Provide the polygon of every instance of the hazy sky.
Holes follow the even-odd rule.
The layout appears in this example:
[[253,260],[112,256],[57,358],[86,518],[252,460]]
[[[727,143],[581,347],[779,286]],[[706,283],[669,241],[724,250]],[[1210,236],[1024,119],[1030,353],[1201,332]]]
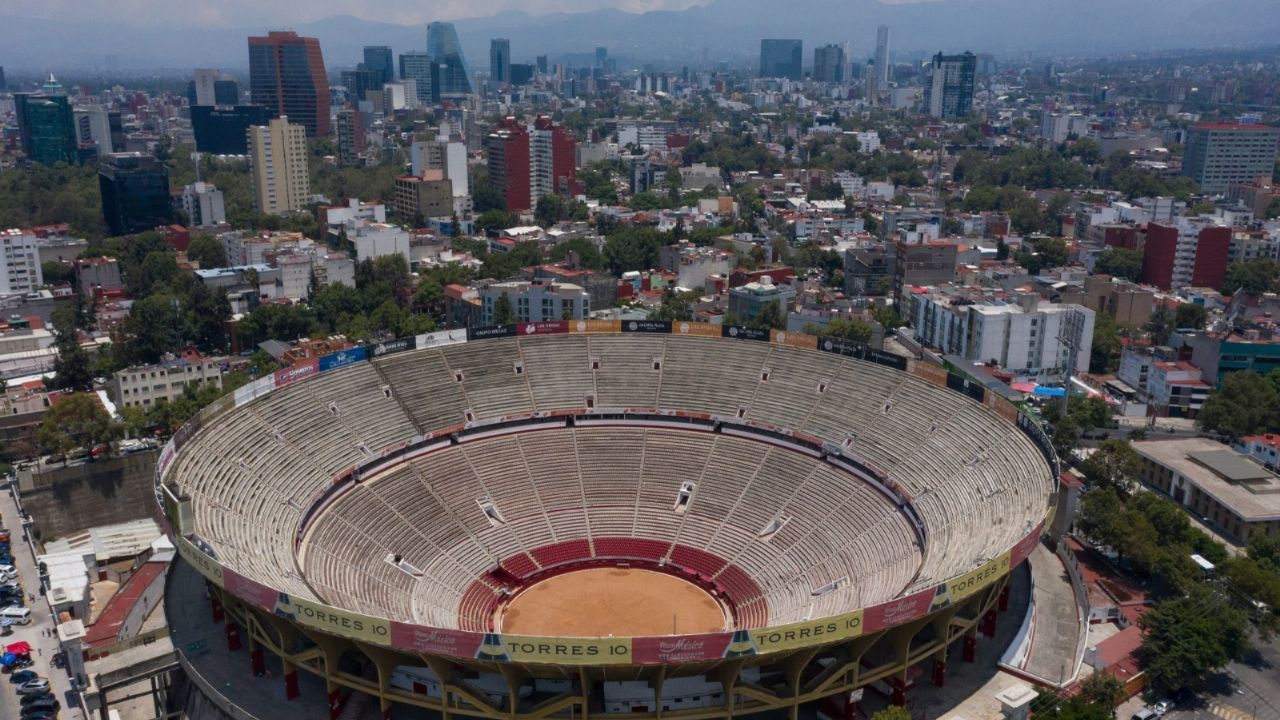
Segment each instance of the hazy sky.
[[0,13],[35,18],[106,20],[136,25],[191,25],[211,27],[305,22],[335,15],[348,14],[371,20],[405,24],[489,15],[505,10],[522,10],[531,14],[580,11],[611,7],[633,12],[660,9],[678,10],[706,3],[710,0],[365,0],[355,3],[348,0],[171,0],[6,0],[0,6]]

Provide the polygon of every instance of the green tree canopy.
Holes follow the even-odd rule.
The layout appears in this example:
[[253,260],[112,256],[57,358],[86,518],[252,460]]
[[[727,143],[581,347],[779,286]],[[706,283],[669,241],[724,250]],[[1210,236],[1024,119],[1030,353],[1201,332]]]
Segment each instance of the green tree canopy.
[[1250,293],[1260,293],[1275,290],[1280,284],[1280,265],[1268,258],[1257,258],[1243,263],[1234,263],[1228,266],[1223,282],[1222,291],[1227,294],[1234,294],[1237,290],[1242,289]]
[[1118,247],[1108,247],[1098,255],[1095,265],[1095,271],[1136,282],[1141,279],[1143,264],[1143,254],[1139,251]]
[[227,266],[227,259],[224,246],[217,238],[209,235],[197,235],[191,240],[186,253],[188,259],[199,264],[201,268],[218,268]]
[[54,454],[63,454],[77,448],[93,448],[101,444],[110,442],[119,437],[121,428],[116,425],[93,393],[72,393],[61,396],[45,414],[42,424],[37,432],[37,440],[46,452]]
[[1196,419],[1198,426],[1204,430],[1224,435],[1234,439],[1247,435],[1274,431],[1280,424],[1280,394],[1273,383],[1252,371],[1238,371],[1226,375],[1220,386],[1209,395]]
[[1210,674],[1233,660],[1241,658],[1249,647],[1247,619],[1243,612],[1233,607],[1209,589],[1197,588],[1188,596],[1165,601],[1144,615],[1139,622],[1143,636],[1140,656],[1150,685],[1156,692],[1167,693],[1189,690],[1193,692],[1203,687]]
[[1131,491],[1141,466],[1141,458],[1127,441],[1118,439],[1106,439],[1081,464],[1081,470],[1091,485],[1095,487],[1112,487],[1124,494]]

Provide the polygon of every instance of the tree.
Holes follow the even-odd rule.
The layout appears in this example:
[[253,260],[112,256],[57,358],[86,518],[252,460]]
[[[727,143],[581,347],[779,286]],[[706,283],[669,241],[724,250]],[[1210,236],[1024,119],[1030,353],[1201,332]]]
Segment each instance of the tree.
[[1273,197],[1264,212],[1264,218],[1268,220],[1280,218],[1280,197]]
[[535,217],[538,224],[545,228],[552,226],[561,220],[565,211],[565,201],[557,194],[547,194],[538,200],[535,210]]
[[202,268],[219,268],[228,265],[224,246],[215,237],[207,235],[198,235],[191,240],[186,252],[187,259],[197,263]]
[[781,330],[786,328],[786,314],[783,310],[781,301],[767,303],[752,321],[748,323],[748,326],[760,329],[776,329]]
[[1197,424],[1201,429],[1221,434],[1234,439],[1247,435],[1273,431],[1280,423],[1280,395],[1272,382],[1252,371],[1238,371],[1226,375],[1219,388],[1211,393],[1196,418]]
[[491,209],[480,214],[473,222],[474,229],[477,234],[484,234],[490,231],[498,231],[517,225],[517,219],[504,209]]
[[68,263],[53,260],[42,263],[41,270],[43,281],[46,285],[65,284],[74,284],[76,277],[74,268]]
[[1132,281],[1139,281],[1142,275],[1143,257],[1142,252],[1119,247],[1107,247],[1097,257],[1094,270],[1098,272]]
[[1084,494],[1081,499],[1078,523],[1079,530],[1085,536],[1101,546],[1118,550],[1122,549],[1121,540],[1124,534],[1122,519],[1125,508],[1122,500],[1114,487],[1102,487]]
[[845,318],[837,317],[831,319],[825,327],[816,327],[806,326],[804,333],[836,337],[864,344],[869,343],[875,330],[869,323],[857,318]]
[[1120,328],[1113,316],[1106,312],[1096,312],[1090,358],[1090,372],[1100,374],[1114,372],[1118,366],[1118,357],[1121,350]]
[[1076,420],[1072,416],[1067,416],[1055,423],[1052,441],[1055,451],[1060,456],[1067,456],[1079,445],[1080,435],[1080,429]]
[[1153,343],[1157,345],[1165,345],[1176,331],[1176,315],[1163,305],[1159,305],[1154,310],[1144,328],[1150,335]]
[[81,345],[79,339],[79,332],[76,326],[76,310],[72,305],[64,303],[55,308],[51,315],[57,355],[54,365],[55,374],[53,386],[61,389],[80,390],[91,390],[94,374],[93,361],[89,354]]
[[1175,326],[1179,329],[1193,329],[1198,330],[1204,327],[1207,317],[1207,311],[1203,305],[1191,303],[1180,303],[1175,312]]
[[604,245],[603,253],[612,274],[620,275],[624,272],[636,270],[645,270],[655,267],[658,261],[659,249],[667,243],[665,237],[653,228],[628,228],[608,236]]
[[1073,396],[1068,399],[1068,414],[1077,424],[1080,429],[1085,431],[1108,426],[1111,420],[1111,408],[1103,398],[1099,396],[1086,397]]
[[912,720],[912,714],[902,706],[894,705],[890,705],[876,712],[871,716],[871,720]]
[[1257,258],[1244,263],[1234,263],[1228,266],[1223,282],[1222,291],[1226,294],[1233,294],[1240,289],[1253,294],[1265,292],[1277,287],[1277,281],[1280,276],[1280,265],[1268,258]]
[[1010,249],[1003,237],[997,239],[996,256],[997,261],[1003,262],[1008,259],[1010,253]]
[[145,298],[134,303],[123,326],[132,339],[128,346],[128,358],[131,363],[155,363],[163,355],[176,349],[184,339],[184,321],[177,298],[166,294],[157,294]]
[[1139,653],[1151,688],[1160,693],[1200,689],[1212,672],[1243,656],[1249,647],[1247,617],[1208,588],[1195,588],[1190,595],[1168,600],[1159,604],[1139,620],[1143,641]]
[[549,259],[558,262],[566,261],[570,263],[571,267],[594,270],[603,270],[607,268],[607,263],[601,251],[593,241],[587,238],[577,237],[558,243],[550,250]]
[[1081,470],[1091,485],[1095,487],[1110,487],[1125,495],[1131,491],[1142,463],[1141,458],[1127,441],[1118,439],[1106,439],[1081,464]]
[[502,292],[498,299],[494,302],[493,319],[493,325],[508,325],[514,323],[514,314],[511,300],[507,292]]
[[71,393],[60,397],[46,413],[43,423],[37,432],[37,440],[45,451],[52,454],[64,454],[77,448],[92,448],[119,438],[120,427],[115,424],[94,393]]

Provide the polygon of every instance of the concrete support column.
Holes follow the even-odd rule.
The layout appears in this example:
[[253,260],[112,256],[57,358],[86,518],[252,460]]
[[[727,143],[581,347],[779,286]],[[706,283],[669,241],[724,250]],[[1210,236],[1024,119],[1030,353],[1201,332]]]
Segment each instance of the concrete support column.
[[844,711],[843,716],[843,720],[856,720],[857,716],[857,702],[854,698],[855,696],[853,692],[849,692],[846,696]]
[[238,625],[232,621],[228,621],[225,626],[227,643],[229,651],[238,651],[241,647],[241,631]]
[[998,609],[1000,612],[1004,612],[1008,610],[1010,602],[1010,594],[1011,588],[1007,583],[999,595],[998,604]]
[[947,663],[945,658],[945,654],[941,654],[933,659],[933,664],[932,681],[935,686],[940,688],[945,687],[946,677],[946,667]]
[[896,677],[891,680],[892,692],[892,704],[901,707],[906,706],[906,687],[905,682],[902,678]]
[[252,671],[255,677],[260,677],[264,676],[266,671],[265,656],[263,649],[260,647],[254,647],[250,653]]
[[971,629],[965,633],[963,640],[963,652],[962,657],[965,662],[974,662],[976,659],[976,649],[977,643],[976,630]]
[[214,624],[218,624],[222,622],[224,618],[224,609],[220,599],[216,594],[211,594],[210,597],[212,620]]
[[341,697],[340,687],[332,682],[326,679],[327,694],[328,714],[329,720],[337,720],[342,710],[343,705]]
[[982,634],[990,638],[995,637],[997,614],[996,610],[993,609],[986,612],[981,622],[981,630]]
[[300,696],[298,677],[298,671],[294,665],[286,663],[284,674],[285,696],[286,700],[294,700]]

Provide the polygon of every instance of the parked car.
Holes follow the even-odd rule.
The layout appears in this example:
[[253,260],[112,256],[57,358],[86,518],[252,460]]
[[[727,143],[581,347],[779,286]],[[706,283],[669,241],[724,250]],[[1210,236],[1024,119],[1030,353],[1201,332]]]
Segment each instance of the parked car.
[[23,720],[58,720],[57,710],[41,708],[31,709],[24,709],[22,716]]
[[48,698],[53,699],[53,694],[46,690],[29,694],[22,697],[20,702],[23,707],[29,706],[43,699]]
[[34,661],[29,657],[20,657],[12,664],[11,669],[15,670],[20,669],[28,668],[34,665]]
[[1163,716],[1173,709],[1173,701],[1166,699],[1161,699],[1153,704],[1151,707],[1157,718]]
[[28,670],[24,670],[22,671],[14,672],[9,679],[10,684],[20,684],[39,678],[36,672]]
[[48,692],[49,684],[48,679],[40,678],[25,682],[19,685],[16,691],[19,695],[24,695],[44,692]]
[[60,704],[54,697],[46,697],[23,708],[22,713],[24,718],[29,718],[33,715],[43,712],[51,712],[56,714],[56,711],[60,709]]

